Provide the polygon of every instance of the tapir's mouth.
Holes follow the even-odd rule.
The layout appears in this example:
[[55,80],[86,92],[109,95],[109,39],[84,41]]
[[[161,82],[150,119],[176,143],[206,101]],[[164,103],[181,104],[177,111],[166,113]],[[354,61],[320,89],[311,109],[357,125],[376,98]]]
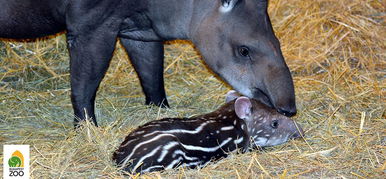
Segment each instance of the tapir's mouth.
[[268,95],[261,90],[257,88],[255,88],[253,92],[253,98],[258,100],[264,104],[272,108],[274,108],[274,106],[271,100]]

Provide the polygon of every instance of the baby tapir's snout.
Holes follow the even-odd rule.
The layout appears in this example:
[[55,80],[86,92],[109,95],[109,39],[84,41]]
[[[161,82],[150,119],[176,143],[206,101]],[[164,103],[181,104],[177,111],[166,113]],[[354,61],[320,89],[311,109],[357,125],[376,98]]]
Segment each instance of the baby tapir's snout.
[[286,142],[291,139],[299,138],[303,136],[303,131],[301,127],[294,121],[288,117],[282,115],[275,110],[266,106],[258,101],[245,97],[239,96],[237,92],[233,91],[229,91],[227,95],[227,101],[235,99],[235,111],[236,115],[246,123],[248,130],[248,134],[250,137],[252,145],[261,147],[278,145]]
[[[304,134],[302,128],[296,122],[289,118],[285,116],[278,114],[274,114],[270,116],[267,113],[267,116],[259,117],[261,120],[261,124],[257,123],[252,129],[251,134],[253,141],[256,146],[262,146],[260,147],[268,146],[272,146],[279,145],[286,142],[291,139],[301,138]],[[261,133],[254,131],[259,128],[257,125],[260,125],[260,128],[265,128],[265,130],[260,129]],[[273,112],[276,113],[276,111]]]

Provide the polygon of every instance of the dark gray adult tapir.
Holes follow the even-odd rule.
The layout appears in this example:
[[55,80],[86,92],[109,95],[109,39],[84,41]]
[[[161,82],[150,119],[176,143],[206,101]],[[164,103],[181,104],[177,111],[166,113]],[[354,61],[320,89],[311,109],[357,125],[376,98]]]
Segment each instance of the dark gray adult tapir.
[[152,104],[168,106],[164,88],[163,71],[163,60],[164,56],[163,41],[177,39],[190,39],[200,52],[208,66],[225,81],[243,95],[257,99],[290,117],[296,113],[295,98],[293,83],[291,75],[282,55],[279,42],[275,36],[272,27],[267,11],[268,0],[0,0],[0,37],[18,39],[42,37],[66,30],[68,48],[70,56],[71,96],[76,123],[89,117],[96,123],[94,112],[94,104],[97,89],[108,67],[118,38],[124,46],[139,77],[146,99],[146,104]]

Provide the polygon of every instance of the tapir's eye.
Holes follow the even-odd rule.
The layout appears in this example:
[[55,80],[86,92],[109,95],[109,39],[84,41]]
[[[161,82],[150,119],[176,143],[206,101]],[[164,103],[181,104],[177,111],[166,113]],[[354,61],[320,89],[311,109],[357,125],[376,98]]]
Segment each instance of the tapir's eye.
[[241,48],[240,46],[238,50],[240,55],[244,57],[249,57],[249,52],[250,54],[248,47],[244,46],[241,46]]
[[271,124],[271,127],[275,129],[278,128],[279,123],[278,120],[273,120]]

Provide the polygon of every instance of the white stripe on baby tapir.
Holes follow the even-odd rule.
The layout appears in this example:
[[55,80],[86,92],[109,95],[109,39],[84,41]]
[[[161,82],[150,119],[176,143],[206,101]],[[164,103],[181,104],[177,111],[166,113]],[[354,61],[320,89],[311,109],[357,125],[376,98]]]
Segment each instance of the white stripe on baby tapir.
[[190,157],[186,155],[187,154],[180,150],[175,150],[173,154],[172,155],[173,158],[177,155],[179,154],[183,156],[184,158],[184,159],[189,160],[193,161],[191,160],[196,160],[199,158],[195,157]]
[[234,142],[236,145],[242,142],[244,139],[242,136],[241,138],[240,138],[236,140],[234,140]]
[[192,166],[196,166],[200,164],[201,164],[202,161],[196,161],[198,162],[193,162],[185,164],[182,166],[188,167]]
[[172,141],[174,142],[171,142],[164,146],[160,156],[157,160],[159,162],[161,162],[167,154],[171,148],[178,145],[180,143],[176,142]]
[[172,168],[177,164],[184,158],[180,157],[179,158],[170,163],[167,167],[164,168],[166,169],[171,169]]
[[166,136],[175,137],[177,137],[171,134],[162,134],[160,135],[159,135],[149,140],[142,142],[138,144],[133,148],[131,153],[127,156],[122,164],[122,166],[125,166],[127,163],[129,161],[136,150],[143,145],[154,141]]
[[213,147],[209,147],[207,148],[199,146],[186,145],[181,143],[181,144],[185,149],[190,150],[201,151],[208,152],[212,152],[216,151],[225,145],[231,140],[233,139],[230,137],[228,138],[222,142],[219,146]]
[[223,127],[219,130],[223,131],[232,130],[234,129],[234,126],[225,126],[227,127]]
[[138,131],[134,133],[135,135],[144,133],[146,131]]
[[179,129],[175,129],[163,131],[154,131],[150,133],[143,136],[144,137],[150,136],[156,133],[162,133],[166,134],[170,133],[168,134],[175,133],[183,133],[192,134],[196,134],[202,131],[205,126],[211,123],[217,122],[215,121],[208,121],[201,124],[201,125],[194,130]]
[[144,170],[142,170],[143,173],[148,172],[152,169],[157,168],[164,168],[164,166],[160,165],[157,165],[149,167]]
[[136,171],[139,166],[143,164],[141,163],[146,159],[152,156],[158,152],[158,150],[162,147],[160,146],[158,147],[142,157],[141,157],[134,167],[133,170],[134,171]]
[[124,145],[120,146],[121,147],[125,147],[131,143],[139,139],[137,138],[135,138],[135,139],[127,141]]

